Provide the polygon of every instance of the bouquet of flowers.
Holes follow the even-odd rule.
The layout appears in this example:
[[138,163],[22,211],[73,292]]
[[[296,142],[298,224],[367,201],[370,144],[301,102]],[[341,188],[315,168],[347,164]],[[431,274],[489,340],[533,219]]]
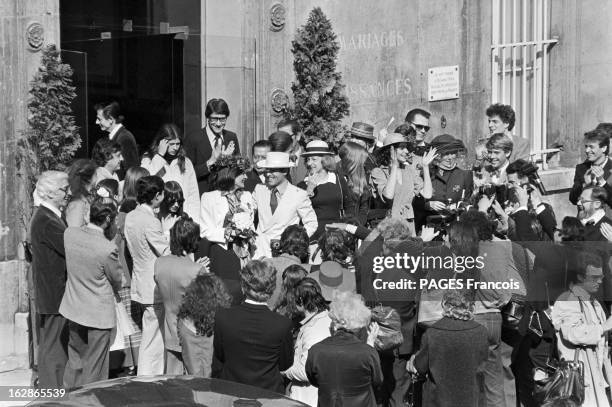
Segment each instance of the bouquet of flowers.
[[235,212],[230,212],[226,218],[225,225],[225,239],[229,246],[231,246],[240,259],[242,264],[248,262],[254,253],[256,248],[255,243],[255,239],[257,235],[254,224],[254,210],[249,202],[245,202],[239,198],[239,203],[235,208]]

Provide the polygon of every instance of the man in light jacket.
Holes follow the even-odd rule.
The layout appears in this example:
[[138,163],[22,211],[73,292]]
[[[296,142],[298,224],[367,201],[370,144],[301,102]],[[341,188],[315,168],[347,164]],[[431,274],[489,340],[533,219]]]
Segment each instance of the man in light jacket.
[[160,205],[164,197],[164,183],[162,179],[156,176],[146,176],[139,179],[137,183],[137,198],[139,205],[126,216],[124,230],[128,248],[133,259],[133,272],[131,288],[131,299],[143,308],[142,331],[142,338],[139,352],[138,365],[138,375],[145,375],[164,374],[164,345],[160,327],[163,323],[163,308],[161,304],[161,298],[155,298],[156,284],[154,280],[154,267],[156,259],[161,256],[169,254],[169,244],[163,233],[161,223],[155,215],[155,211]]
[[113,203],[106,203],[99,199],[90,205],[90,223],[79,228],[73,226],[65,230],[64,237],[68,281],[59,311],[69,322],[68,362],[64,375],[64,386],[68,389],[94,382],[108,379],[109,365],[109,350],[116,322],[115,295],[121,287],[123,273],[116,245],[106,237],[105,233],[110,236],[116,233],[115,219],[117,214],[117,206]]
[[287,179],[289,169],[295,165],[290,160],[289,153],[277,152],[268,152],[265,161],[259,163],[259,167],[264,168],[266,172],[266,185],[257,185],[252,195],[258,210],[258,222],[256,243],[257,249],[254,258],[267,257],[272,257],[270,245],[273,240],[278,240],[287,226],[297,224],[301,221],[310,238],[318,227],[317,217],[307,193],[303,190],[289,183]]
[[561,295],[553,305],[551,319],[557,333],[559,356],[566,360],[573,360],[577,352],[578,360],[582,362],[584,367],[585,397],[583,406],[606,407],[610,406],[606,393],[607,383],[611,383],[612,373],[609,356],[607,340],[607,334],[612,328],[612,317],[607,319],[600,303],[591,297],[598,292],[604,277],[601,257],[595,254],[587,252],[580,252],[577,257],[577,273],[575,283],[571,284],[569,290]]

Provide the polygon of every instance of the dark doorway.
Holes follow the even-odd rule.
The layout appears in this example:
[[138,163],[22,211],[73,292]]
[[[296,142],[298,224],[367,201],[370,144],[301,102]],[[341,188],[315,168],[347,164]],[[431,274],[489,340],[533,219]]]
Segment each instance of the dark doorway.
[[[94,104],[116,101],[120,104],[125,127],[133,133],[139,145],[140,153],[145,151],[158,129],[163,123],[170,122],[177,124],[180,128],[184,128],[183,75],[183,41],[169,35],[155,33],[150,30],[143,32],[126,32],[116,27],[113,22],[121,16],[122,8],[114,8],[115,14],[104,20],[108,28],[97,24],[92,28],[86,24],[87,15],[83,14],[83,21],[78,21],[85,2],[61,1],[60,17],[62,40],[61,44],[63,60],[71,65],[74,71],[73,82],[77,92],[73,107],[78,125],[81,129],[83,144],[77,156],[89,158],[92,147],[99,138],[107,136],[95,123]],[[109,38],[101,39],[103,31]]]

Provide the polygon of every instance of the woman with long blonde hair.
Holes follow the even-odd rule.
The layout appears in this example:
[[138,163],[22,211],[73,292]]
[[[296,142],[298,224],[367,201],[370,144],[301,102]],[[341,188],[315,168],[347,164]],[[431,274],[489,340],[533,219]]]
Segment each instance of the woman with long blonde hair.
[[368,157],[367,151],[357,144],[349,141],[343,144],[339,150],[340,163],[338,171],[338,174],[346,180],[349,191],[346,193],[347,201],[345,205],[345,217],[357,219],[362,226],[366,224],[371,194],[368,185],[368,178],[366,173],[365,164]]

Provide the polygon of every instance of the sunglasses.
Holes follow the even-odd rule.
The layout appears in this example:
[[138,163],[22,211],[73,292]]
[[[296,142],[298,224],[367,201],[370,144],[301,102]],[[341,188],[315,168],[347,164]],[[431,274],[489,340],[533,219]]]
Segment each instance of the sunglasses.
[[416,130],[428,132],[430,130],[430,126],[413,123],[411,123],[415,128]]

